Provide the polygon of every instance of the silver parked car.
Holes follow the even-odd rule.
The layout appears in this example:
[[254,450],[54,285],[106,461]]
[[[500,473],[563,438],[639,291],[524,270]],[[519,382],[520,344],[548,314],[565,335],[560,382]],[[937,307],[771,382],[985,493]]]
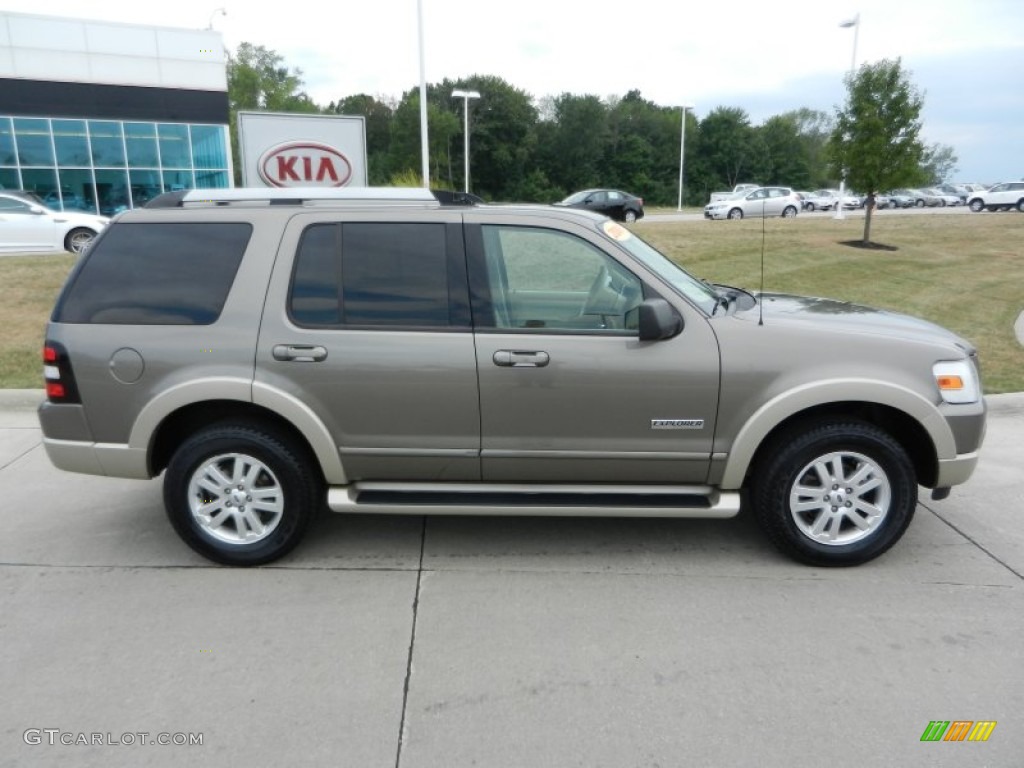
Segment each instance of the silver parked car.
[[750,191],[740,193],[734,197],[709,203],[704,210],[704,217],[710,219],[740,219],[751,216],[756,217],[780,216],[786,218],[795,217],[803,206],[803,201],[788,187],[761,187]]
[[46,330],[44,354],[47,401],[38,409],[46,451],[55,465],[68,471],[141,479],[163,475],[164,503],[171,523],[187,545],[216,562],[251,566],[279,558],[298,544],[315,512],[325,507],[339,513],[732,517],[747,497],[752,513],[778,548],[803,562],[828,566],[860,563],[884,553],[904,534],[914,514],[920,484],[941,498],[972,474],[985,430],[985,410],[975,348],[967,341],[925,320],[825,299],[758,293],[699,281],[620,224],[592,212],[566,208],[442,203],[425,189],[235,189],[169,193],[112,221],[67,280]]

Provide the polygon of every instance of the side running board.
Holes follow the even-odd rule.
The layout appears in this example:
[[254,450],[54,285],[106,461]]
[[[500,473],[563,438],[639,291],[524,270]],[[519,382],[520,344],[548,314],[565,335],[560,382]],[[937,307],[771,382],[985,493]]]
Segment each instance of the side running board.
[[328,492],[328,506],[333,512],[401,514],[565,516],[729,518],[736,515],[740,507],[740,493],[701,485],[685,486],[533,484],[415,483],[388,483],[370,482],[331,487]]

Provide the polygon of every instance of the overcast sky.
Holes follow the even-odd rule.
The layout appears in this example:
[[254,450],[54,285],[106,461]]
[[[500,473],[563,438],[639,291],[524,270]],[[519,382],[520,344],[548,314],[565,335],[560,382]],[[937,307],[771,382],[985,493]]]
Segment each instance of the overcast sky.
[[[991,182],[1024,177],[1024,85],[1024,2],[1018,0],[820,0],[812,2],[637,0],[514,0],[423,0],[427,81],[434,82],[477,74],[496,75],[537,98],[566,92],[616,97],[638,88],[644,97],[663,105],[695,104],[698,118],[720,105],[745,108],[755,125],[774,114],[803,106],[830,112],[845,96],[841,80],[851,63],[855,32],[838,24],[860,12],[856,63],[900,57],[925,95],[924,139],[953,146],[960,160],[956,180]],[[302,69],[308,93],[321,104],[360,92],[395,97],[417,85],[419,76],[416,0],[244,2],[228,0],[107,0],[87,4],[77,0],[46,0],[30,12],[157,25],[204,28],[212,22],[231,51],[243,40],[278,51],[289,66]],[[0,0],[0,10],[29,12],[23,0]]]

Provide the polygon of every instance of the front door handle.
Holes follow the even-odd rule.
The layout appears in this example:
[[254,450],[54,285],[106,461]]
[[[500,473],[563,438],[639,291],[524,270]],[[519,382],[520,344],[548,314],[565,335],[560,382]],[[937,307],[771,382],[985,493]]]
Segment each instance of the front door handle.
[[326,348],[319,346],[310,345],[284,344],[278,344],[273,347],[272,354],[275,360],[297,362],[319,362],[325,360],[328,354]]
[[502,367],[542,367],[547,366],[550,361],[548,353],[541,351],[503,350],[498,350],[494,354],[492,359],[495,365]]

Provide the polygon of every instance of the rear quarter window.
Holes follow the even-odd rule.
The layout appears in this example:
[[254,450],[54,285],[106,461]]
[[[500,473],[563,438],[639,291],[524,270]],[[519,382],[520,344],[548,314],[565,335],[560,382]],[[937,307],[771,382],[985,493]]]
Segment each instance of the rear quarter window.
[[216,321],[221,312],[252,233],[252,225],[245,223],[204,222],[200,223],[135,223],[113,224],[87,253],[63,293],[54,311],[53,320],[60,323],[158,325],[208,325]]

